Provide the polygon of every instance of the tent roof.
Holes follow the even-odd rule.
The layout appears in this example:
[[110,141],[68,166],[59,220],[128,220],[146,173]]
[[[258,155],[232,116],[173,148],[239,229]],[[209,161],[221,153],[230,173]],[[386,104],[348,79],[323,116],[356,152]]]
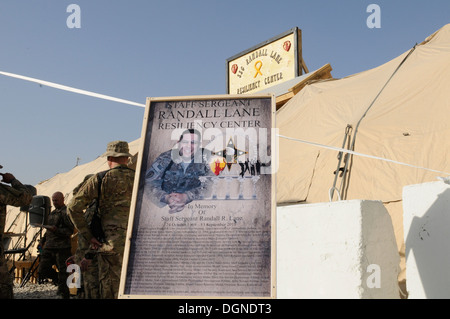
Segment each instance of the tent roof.
[[[51,178],[36,185],[35,184],[37,195],[44,195],[51,198],[52,194],[57,191],[61,191],[65,196],[65,203],[67,204],[72,197],[72,190],[82,182],[86,175],[96,173],[108,169],[106,157],[99,157],[88,163],[74,167],[74,168],[67,172],[58,174]],[[5,231],[16,233],[20,233],[24,231],[25,223],[25,214],[21,213],[19,207],[8,206],[8,210],[6,218],[6,224]],[[132,156],[129,166],[135,168],[137,156],[140,146],[140,139],[138,139],[129,143],[129,149]],[[31,227],[27,234],[27,238],[32,238],[38,230],[38,228]]]
[[[381,66],[338,80],[312,83],[306,86],[277,112],[277,125],[280,135],[339,148],[349,148],[359,122],[354,151],[417,166],[446,172],[450,172],[450,126],[450,90],[450,23],[429,37],[412,51],[408,51]],[[338,167],[338,151],[309,145],[296,141],[280,138],[280,163],[277,175],[277,203],[302,201],[311,202],[329,201],[329,190],[334,185],[335,171]],[[386,202],[401,200],[403,186],[435,180],[437,173],[378,160],[352,155],[348,164],[349,171],[344,182],[339,175],[336,184],[343,199],[370,199]],[[343,146],[346,127],[351,125],[350,138]],[[345,166],[343,161],[339,167]]]
[[328,79],[332,79],[331,73],[332,69],[330,64],[326,64],[320,68],[311,72],[302,75],[286,81],[277,85],[267,88],[258,92],[258,94],[265,93],[273,93],[276,98],[277,109],[283,105],[291,98],[296,94],[305,86],[309,83],[319,80]]

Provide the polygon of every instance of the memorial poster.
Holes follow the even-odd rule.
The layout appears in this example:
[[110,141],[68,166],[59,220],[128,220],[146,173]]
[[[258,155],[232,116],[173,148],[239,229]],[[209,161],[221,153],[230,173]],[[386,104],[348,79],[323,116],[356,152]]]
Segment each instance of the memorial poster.
[[274,123],[275,105],[273,94],[247,96],[228,95],[161,98],[148,98],[145,113],[131,210],[119,294],[119,298],[275,298],[275,202],[274,173],[276,168]]

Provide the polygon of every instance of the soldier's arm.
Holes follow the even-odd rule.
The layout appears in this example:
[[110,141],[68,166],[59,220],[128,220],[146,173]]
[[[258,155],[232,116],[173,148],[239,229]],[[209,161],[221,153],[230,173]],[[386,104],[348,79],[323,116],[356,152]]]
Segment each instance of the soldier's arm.
[[[10,205],[18,207],[28,205],[31,203],[32,195],[26,187],[20,181],[16,179],[11,175],[13,177],[9,180],[5,181],[11,184],[11,186],[3,185],[2,183],[2,191],[0,195],[0,202],[6,205]],[[9,173],[3,174],[5,175]]]
[[159,207],[163,207],[167,205],[166,196],[169,194],[162,189],[163,176],[167,165],[167,161],[170,161],[170,157],[168,160],[164,157],[160,156],[151,166],[146,173],[145,177],[144,196],[146,197],[156,205]]
[[[204,180],[200,186],[196,188],[189,190],[185,192],[188,198],[186,204],[191,202],[195,200],[200,200],[206,198],[210,195],[211,189],[211,185],[212,183],[211,178],[204,178]],[[214,175],[208,165],[204,163],[204,166],[202,166],[202,170],[198,172],[199,174],[198,176],[200,180],[202,176],[212,176]]]
[[197,188],[186,191],[185,194],[186,194],[188,199],[187,198],[186,204],[191,202],[195,200],[199,200],[204,198],[207,196],[205,195],[208,189],[206,185],[204,185],[197,187]]
[[72,198],[67,207],[67,213],[74,225],[78,230],[81,235],[89,241],[93,238],[93,236],[90,230],[86,220],[84,216],[84,211],[87,207],[97,196],[97,186],[98,184],[96,176],[92,176],[78,191]]

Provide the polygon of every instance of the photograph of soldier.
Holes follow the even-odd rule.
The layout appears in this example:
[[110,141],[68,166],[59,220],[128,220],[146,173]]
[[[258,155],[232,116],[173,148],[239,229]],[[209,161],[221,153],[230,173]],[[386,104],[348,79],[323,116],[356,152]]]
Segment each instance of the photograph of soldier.
[[182,211],[187,203],[204,198],[209,190],[209,182],[202,183],[199,178],[201,176],[213,175],[209,165],[209,160],[212,153],[208,150],[201,147],[201,136],[200,132],[194,129],[188,129],[183,132],[176,144],[172,149],[160,154],[146,172],[145,176],[144,197],[160,208],[167,206],[169,207],[169,213],[176,213]]

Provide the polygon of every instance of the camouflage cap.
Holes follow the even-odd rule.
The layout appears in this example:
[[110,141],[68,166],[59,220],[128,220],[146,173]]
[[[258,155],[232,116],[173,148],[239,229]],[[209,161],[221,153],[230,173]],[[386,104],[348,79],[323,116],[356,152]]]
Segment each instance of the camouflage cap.
[[101,156],[105,157],[107,156],[118,157],[125,156],[129,157],[133,156],[129,153],[129,150],[128,143],[124,141],[115,141],[108,143],[106,152]]

